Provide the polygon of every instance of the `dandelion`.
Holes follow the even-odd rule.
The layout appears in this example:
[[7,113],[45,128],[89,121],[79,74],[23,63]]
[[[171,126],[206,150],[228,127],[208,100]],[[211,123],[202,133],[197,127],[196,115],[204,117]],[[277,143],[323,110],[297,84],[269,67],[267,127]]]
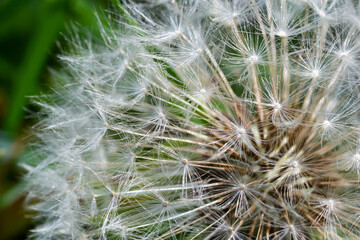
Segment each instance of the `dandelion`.
[[122,4],[123,16],[113,15],[106,24],[100,24],[102,39],[82,40],[78,35],[71,42],[73,48],[62,56],[63,69],[54,75],[58,85],[54,94],[37,103],[44,109],[36,133],[38,140],[36,153],[42,161],[27,167],[29,184],[28,205],[37,212],[35,216],[39,223],[30,236],[37,239],[277,239],[360,239],[360,136],[359,115],[360,105],[359,78],[360,50],[359,3],[349,0],[326,1],[322,0],[289,1],[283,0],[200,0],[170,1],[162,0],[145,3],[126,2]]

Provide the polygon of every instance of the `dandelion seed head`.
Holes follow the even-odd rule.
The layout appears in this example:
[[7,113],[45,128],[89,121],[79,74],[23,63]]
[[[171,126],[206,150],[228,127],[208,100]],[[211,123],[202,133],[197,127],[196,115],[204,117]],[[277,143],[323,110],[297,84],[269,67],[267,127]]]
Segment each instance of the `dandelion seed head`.
[[360,30],[355,20],[360,4],[347,0],[332,1],[234,0],[199,0],[179,1],[157,0],[153,1],[122,1],[119,13],[111,14],[111,19],[99,17],[101,38],[86,39],[75,31],[74,36],[69,38],[70,47],[59,60],[64,64],[62,69],[53,73],[56,84],[53,94],[39,98],[39,122],[35,127],[36,142],[34,156],[40,161],[25,166],[28,171],[28,202],[40,223],[30,236],[37,239],[226,239],[355,239],[360,236],[359,219],[359,182],[360,178],[359,131],[359,78]]

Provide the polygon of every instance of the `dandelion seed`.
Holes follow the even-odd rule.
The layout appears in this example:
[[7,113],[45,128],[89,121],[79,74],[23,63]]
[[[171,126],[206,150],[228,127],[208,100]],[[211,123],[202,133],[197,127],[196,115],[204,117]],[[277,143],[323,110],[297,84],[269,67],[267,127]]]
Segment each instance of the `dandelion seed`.
[[273,104],[275,111],[279,111],[281,108],[281,104],[279,103],[274,103],[274,106]]

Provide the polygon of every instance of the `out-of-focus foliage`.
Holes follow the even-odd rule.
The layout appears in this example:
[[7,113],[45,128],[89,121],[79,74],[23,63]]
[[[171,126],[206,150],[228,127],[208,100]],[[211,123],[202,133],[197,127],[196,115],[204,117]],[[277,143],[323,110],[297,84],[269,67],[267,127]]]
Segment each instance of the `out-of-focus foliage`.
[[66,27],[75,24],[86,26],[91,32],[91,27],[97,24],[97,19],[94,12],[101,8],[105,9],[109,7],[109,0],[0,0],[0,7],[0,223],[0,239],[25,239],[31,223],[24,215],[23,204],[24,198],[22,194],[23,190],[22,175],[27,171],[21,168],[21,162],[31,161],[31,153],[25,146],[29,139],[29,129],[32,123],[31,118],[27,118],[27,112],[37,112],[29,103],[31,96],[37,95],[40,91],[47,92],[46,88],[50,86],[49,79],[49,67],[56,68],[56,56],[59,52],[59,48],[55,44],[66,45],[60,33],[67,32]]

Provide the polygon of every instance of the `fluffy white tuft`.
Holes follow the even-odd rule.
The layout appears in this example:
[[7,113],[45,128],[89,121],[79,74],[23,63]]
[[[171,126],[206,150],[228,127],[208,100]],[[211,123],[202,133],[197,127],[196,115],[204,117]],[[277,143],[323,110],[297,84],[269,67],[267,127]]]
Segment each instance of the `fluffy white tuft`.
[[109,22],[100,24],[102,39],[87,40],[77,35],[70,40],[73,47],[60,58],[64,65],[62,71],[53,74],[58,84],[53,95],[38,102],[43,112],[35,133],[38,138],[37,155],[44,161],[29,167],[29,206],[37,212],[36,219],[40,222],[30,237],[38,239],[269,239],[358,239],[360,235],[360,134],[359,130],[360,74],[360,4],[350,0],[304,0],[300,1],[274,0],[198,0],[174,1],[160,0],[142,4],[130,1],[122,4],[123,16],[113,15]]

